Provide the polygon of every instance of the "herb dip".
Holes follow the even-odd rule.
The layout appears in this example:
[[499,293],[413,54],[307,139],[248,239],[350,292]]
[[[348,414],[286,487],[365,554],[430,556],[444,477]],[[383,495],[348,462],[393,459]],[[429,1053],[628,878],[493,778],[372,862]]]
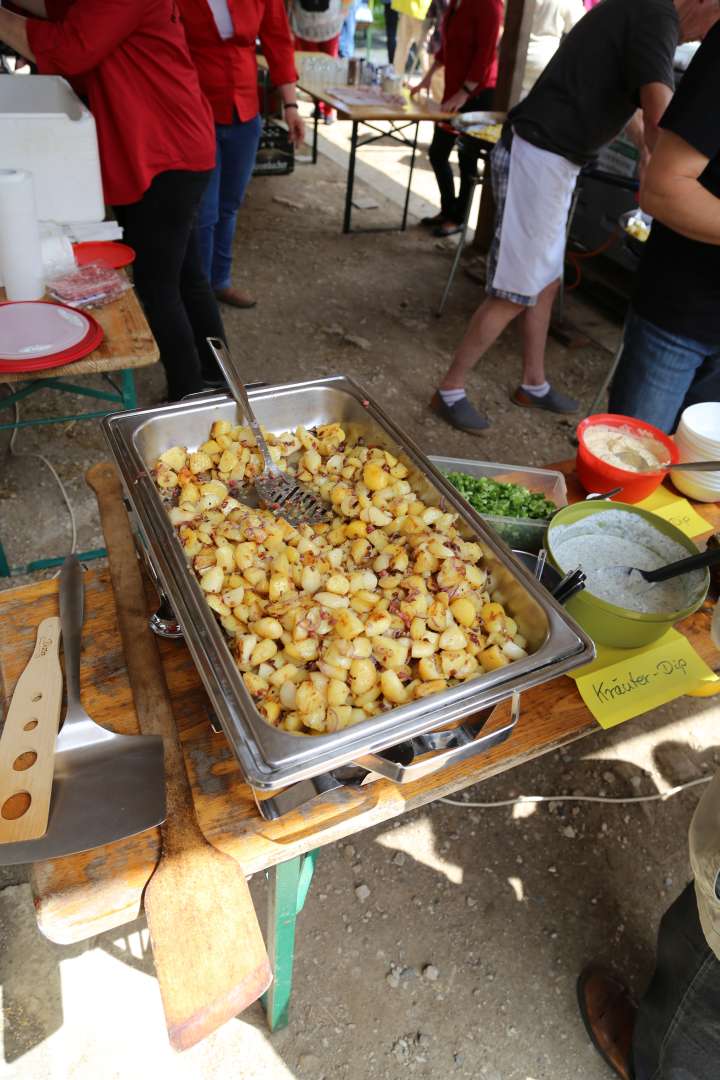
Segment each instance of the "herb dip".
[[551,537],[552,553],[562,571],[566,572],[580,565],[587,576],[586,589],[589,594],[614,605],[645,614],[671,614],[682,610],[695,600],[703,587],[705,575],[702,570],[651,585],[638,574],[632,574],[623,579],[611,571],[617,567],[632,567],[642,570],[653,570],[688,556],[687,549],[661,532],[640,516],[614,509],[589,515],[571,524],[553,526]]

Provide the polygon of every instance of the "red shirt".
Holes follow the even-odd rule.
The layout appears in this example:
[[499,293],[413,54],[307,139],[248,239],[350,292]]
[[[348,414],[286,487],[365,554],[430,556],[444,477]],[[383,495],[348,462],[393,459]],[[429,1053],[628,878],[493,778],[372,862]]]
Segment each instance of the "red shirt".
[[231,124],[235,111],[242,122],[256,117],[259,110],[255,43],[258,36],[267,59],[272,82],[276,86],[297,81],[292,40],[283,0],[226,0],[235,32],[233,37],[222,40],[207,0],[178,0],[190,50],[198,71],[202,89],[210,102],[216,123]]
[[476,93],[496,86],[498,65],[497,46],[504,10],[502,0],[451,0],[441,25],[441,46],[435,59],[445,66],[445,88],[444,95],[446,100],[460,90],[465,82],[477,83]]
[[96,121],[105,198],[109,204],[122,205],[138,202],[157,174],[171,170],[206,171],[215,165],[215,136],[210,107],[202,94],[174,0],[47,0],[49,21],[29,18],[27,25],[29,41],[41,73],[67,76],[78,92],[86,96]]

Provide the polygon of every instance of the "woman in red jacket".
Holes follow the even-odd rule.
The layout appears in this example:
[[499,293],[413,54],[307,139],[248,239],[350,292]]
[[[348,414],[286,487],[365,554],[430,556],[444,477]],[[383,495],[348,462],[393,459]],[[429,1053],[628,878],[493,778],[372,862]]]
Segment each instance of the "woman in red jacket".
[[167,380],[170,401],[200,390],[218,375],[205,338],[225,335],[216,300],[202,270],[195,217],[216,159],[211,109],[201,92],[174,0],[20,0],[22,8],[38,17],[25,18],[0,9],[0,39],[36,64],[41,74],[65,75],[88,101],[96,121],[105,198],[114,209],[128,243],[135,249],[134,282],[158,345]]
[[[441,44],[431,68],[417,86],[412,89],[413,94],[430,87],[433,75],[440,66],[445,68],[443,108],[449,111],[466,112],[491,109],[494,88],[497,80],[497,46],[503,19],[503,0],[450,0],[441,25]],[[459,150],[460,188],[456,197],[454,177],[449,158],[457,137],[457,131],[446,123],[436,123],[434,136],[429,151],[429,157],[440,190],[441,208],[439,215],[422,219],[422,224],[431,226],[435,235],[446,236],[460,231],[472,188],[471,181],[476,168],[477,156],[462,143]]]
[[304,138],[304,124],[298,113],[293,45],[283,0],[197,0],[178,0],[191,54],[197,68],[201,87],[209,101],[214,115],[217,153],[216,165],[202,201],[199,218],[201,250],[204,270],[217,296],[222,302],[241,308],[253,307],[256,301],[245,292],[232,286],[232,251],[237,215],[253,170],[262,126],[259,108],[255,43],[259,37],[273,85],[278,88],[283,104],[284,115],[292,141],[298,146]]

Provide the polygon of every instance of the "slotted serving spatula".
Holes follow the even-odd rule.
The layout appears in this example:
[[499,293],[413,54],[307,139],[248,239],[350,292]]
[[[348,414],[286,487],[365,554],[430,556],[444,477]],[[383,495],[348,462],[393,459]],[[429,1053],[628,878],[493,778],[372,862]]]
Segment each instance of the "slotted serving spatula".
[[71,555],[65,560],[60,574],[59,597],[67,696],[67,714],[55,746],[50,775],[52,790],[47,830],[31,839],[16,837],[13,842],[0,843],[0,866],[60,857],[83,851],[133,835],[160,823],[165,818],[165,797],[162,740],[155,736],[123,736],[95,723],[83,708],[80,697],[80,660],[84,605],[83,570],[77,558]]
[[0,742],[0,844],[40,838],[46,833],[50,806],[54,764],[54,753],[61,707],[63,680],[59,661],[60,619],[52,616],[40,623],[33,655],[18,680],[5,721]]
[[251,405],[237,365],[221,338],[207,337],[207,342],[227,382],[231,392],[249,424],[264,462],[264,470],[254,481],[255,490],[267,509],[288,521],[291,525],[296,526],[303,523],[316,524],[331,520],[333,509],[315,493],[278,467],[274,462]]

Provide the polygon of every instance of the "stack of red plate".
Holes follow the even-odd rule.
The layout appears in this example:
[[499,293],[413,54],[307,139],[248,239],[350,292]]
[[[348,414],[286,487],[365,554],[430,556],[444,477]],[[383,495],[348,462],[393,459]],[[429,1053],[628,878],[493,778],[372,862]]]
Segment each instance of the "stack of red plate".
[[66,365],[81,359],[98,347],[103,337],[103,330],[97,321],[88,313],[57,303],[45,301],[0,302],[0,377],[5,373],[22,374]]

